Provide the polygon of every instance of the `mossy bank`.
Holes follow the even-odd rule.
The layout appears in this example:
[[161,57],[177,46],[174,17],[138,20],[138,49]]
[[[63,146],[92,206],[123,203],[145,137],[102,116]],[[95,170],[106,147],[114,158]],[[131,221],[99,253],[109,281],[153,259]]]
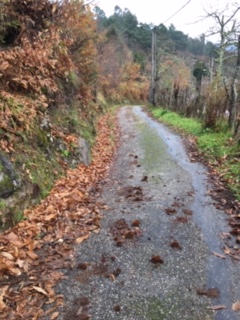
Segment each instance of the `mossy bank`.
[[[95,128],[98,116],[105,111],[105,100],[100,96],[101,104],[94,103],[86,109],[81,104],[79,100],[72,100],[68,105],[64,104],[50,107],[44,113],[38,114],[26,129],[13,134],[7,132],[7,140],[12,141],[11,148],[4,148],[1,153],[0,180],[0,221],[2,230],[7,228],[24,218],[23,212],[25,208],[29,207],[36,204],[43,198],[47,196],[56,180],[65,173],[66,169],[75,167],[80,163],[90,164],[91,158],[91,147],[94,143],[96,133]],[[5,137],[6,133],[1,129],[0,135]]]

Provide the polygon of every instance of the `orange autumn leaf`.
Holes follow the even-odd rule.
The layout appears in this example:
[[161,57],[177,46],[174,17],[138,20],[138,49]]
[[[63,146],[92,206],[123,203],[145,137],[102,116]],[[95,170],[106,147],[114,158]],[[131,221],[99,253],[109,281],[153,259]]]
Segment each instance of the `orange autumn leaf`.
[[52,213],[52,214],[45,216],[45,221],[49,221],[55,218],[56,218],[56,214]]
[[86,234],[86,235],[79,237],[74,241],[78,244],[79,244],[83,242],[85,240],[89,238],[89,234]]
[[6,302],[5,304],[4,299],[7,289],[8,291],[9,286],[6,285],[1,288],[0,289],[0,312],[2,312],[6,307]]
[[27,251],[27,255],[32,259],[34,260],[38,259],[38,255],[36,254],[32,251]]
[[233,303],[232,308],[232,310],[236,312],[236,311],[240,311],[240,301],[236,301],[238,302]]
[[57,319],[58,315],[59,317],[59,312],[54,312],[50,318],[50,320],[54,320]]
[[48,293],[43,289],[41,287],[33,286],[33,289],[40,293],[41,293],[46,296],[48,296]]

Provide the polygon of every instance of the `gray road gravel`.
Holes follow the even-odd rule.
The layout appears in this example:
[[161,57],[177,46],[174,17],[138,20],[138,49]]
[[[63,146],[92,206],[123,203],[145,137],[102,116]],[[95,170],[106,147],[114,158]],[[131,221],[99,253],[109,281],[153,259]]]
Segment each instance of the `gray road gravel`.
[[[176,320],[180,319],[197,320],[240,320],[240,312],[231,311],[232,304],[240,299],[240,263],[229,258],[223,259],[214,256],[212,252],[222,253],[223,244],[219,236],[221,232],[227,232],[228,228],[225,214],[214,207],[211,199],[207,194],[207,181],[206,170],[201,164],[191,163],[187,156],[181,139],[159,123],[151,119],[138,107],[123,107],[119,113],[119,120],[122,131],[121,142],[100,200],[108,205],[109,209],[104,212],[100,233],[91,237],[76,249],[76,267],[70,271],[66,271],[66,279],[58,286],[58,292],[65,295],[66,305],[58,319],[103,320]],[[227,309],[215,311],[209,310],[210,306],[225,305]],[[210,293],[211,298],[200,293]]]

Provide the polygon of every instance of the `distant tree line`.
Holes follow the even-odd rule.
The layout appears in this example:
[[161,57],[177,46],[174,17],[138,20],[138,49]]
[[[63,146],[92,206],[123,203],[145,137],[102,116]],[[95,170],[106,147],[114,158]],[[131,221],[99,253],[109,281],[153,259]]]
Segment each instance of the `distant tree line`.
[[[234,135],[240,137],[240,89],[239,85],[240,69],[240,22],[238,18],[240,7],[235,1],[222,8],[211,8],[206,14],[206,19],[212,19],[213,27],[207,35],[203,34],[195,38],[190,37],[182,31],[176,29],[173,23],[168,27],[163,24],[157,26],[139,22],[136,16],[126,8],[122,10],[119,6],[115,6],[114,13],[108,18],[100,8],[96,7],[96,18],[99,30],[103,31],[109,38],[114,36],[131,50],[134,62],[140,65],[140,70],[150,81],[151,67],[152,35],[156,31],[156,65],[154,77],[154,89],[156,96],[154,104],[163,106],[186,115],[199,117],[203,120],[204,126],[214,128],[218,121],[225,118]],[[209,35],[216,35],[218,44],[207,40]]]
[[[119,6],[115,6],[114,12],[110,17],[106,17],[104,11],[98,7],[95,8],[98,23],[100,27],[109,29],[109,31],[116,32],[126,40],[128,45],[132,48],[136,48],[137,47],[147,53],[149,53],[151,49],[152,30],[154,26],[151,24],[142,23],[138,21],[137,17],[126,8],[123,11]],[[170,52],[175,52],[177,51],[184,52],[188,51],[194,55],[205,55],[210,57],[214,55],[215,45],[210,41],[206,41],[205,35],[203,34],[197,38],[190,37],[181,31],[177,30],[172,23],[168,28],[163,24],[159,24],[157,27],[158,39],[159,45]]]

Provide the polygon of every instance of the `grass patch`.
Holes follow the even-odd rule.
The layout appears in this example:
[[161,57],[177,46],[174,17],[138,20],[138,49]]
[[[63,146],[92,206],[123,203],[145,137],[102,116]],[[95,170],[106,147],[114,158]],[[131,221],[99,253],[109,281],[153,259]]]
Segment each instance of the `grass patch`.
[[200,122],[194,119],[185,118],[173,112],[160,108],[152,108],[151,111],[155,118],[160,119],[165,123],[172,126],[183,130],[189,134],[196,135],[196,136],[200,135],[200,134],[202,130],[202,126]]
[[25,217],[23,212],[19,211],[14,215],[15,224],[16,223],[18,223],[24,220],[27,220],[27,217]]
[[204,128],[200,120],[184,117],[168,110],[162,108],[150,107],[150,110],[153,116],[181,133],[193,136],[196,140],[196,144],[198,148],[204,155],[208,162],[215,167],[216,171],[221,175],[222,179],[226,181],[228,186],[234,193],[238,200],[240,200],[240,145],[232,139],[232,135],[227,126],[226,122],[222,121],[217,124],[215,129]]
[[6,206],[6,204],[4,200],[2,199],[0,199],[0,210],[5,208]]
[[7,136],[9,141],[13,141],[13,146],[14,150],[11,160],[15,170],[19,176],[21,183],[21,187],[12,196],[10,200],[5,203],[0,201],[0,228],[5,229],[25,218],[21,215],[25,208],[29,208],[37,204],[48,195],[55,183],[61,176],[65,175],[67,169],[76,167],[80,163],[81,159],[80,149],[77,142],[66,141],[65,137],[81,137],[86,139],[90,147],[94,144],[96,133],[95,128],[100,111],[97,106],[89,106],[89,110],[82,107],[79,101],[72,101],[67,105],[51,106],[44,115],[36,116],[36,119],[31,119],[28,126],[19,130],[17,135],[13,135],[10,131]]

